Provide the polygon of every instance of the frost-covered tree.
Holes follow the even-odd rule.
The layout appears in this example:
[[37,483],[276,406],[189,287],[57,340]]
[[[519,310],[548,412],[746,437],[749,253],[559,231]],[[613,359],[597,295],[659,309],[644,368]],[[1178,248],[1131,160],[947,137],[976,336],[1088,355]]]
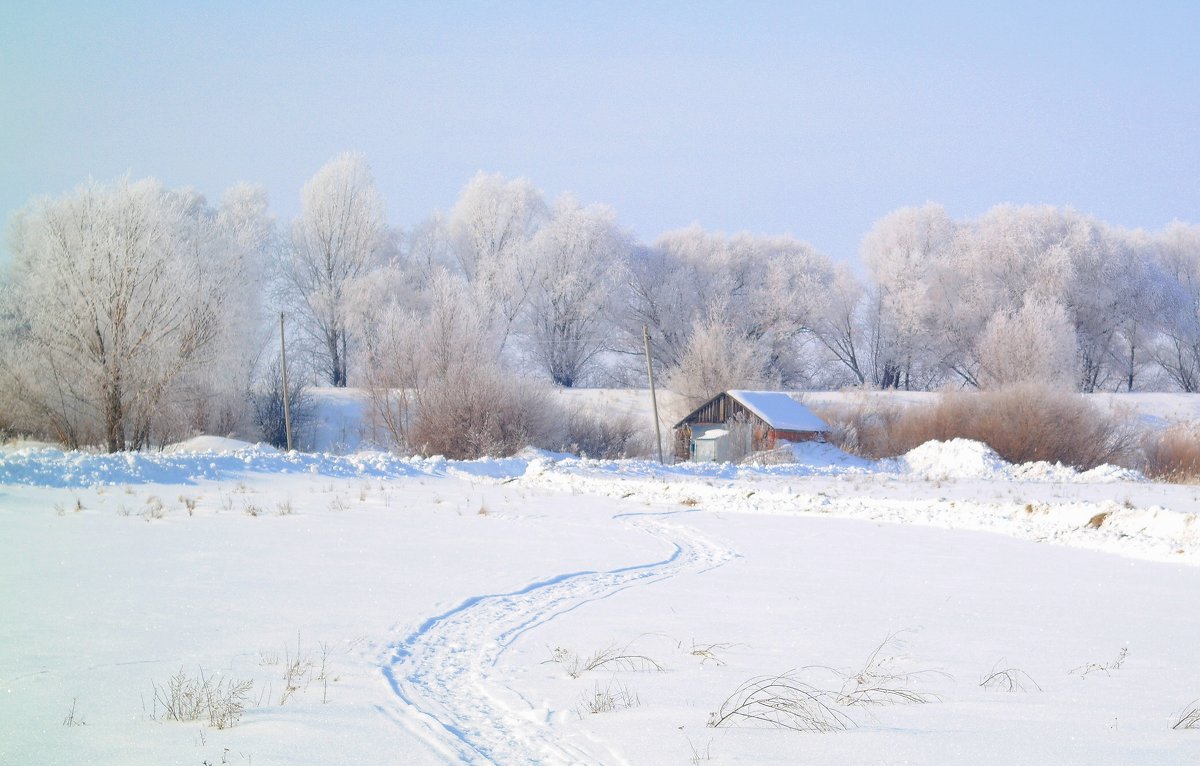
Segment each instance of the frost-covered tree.
[[530,352],[539,365],[558,386],[571,387],[585,381],[595,368],[598,356],[612,345],[614,324],[611,317],[620,305],[631,241],[617,224],[615,214],[610,208],[595,205],[584,208],[569,194],[558,201],[549,222],[540,229],[530,245],[535,275],[530,291],[528,317],[528,337]]
[[302,188],[302,212],[293,224],[285,247],[281,248],[280,271],[285,289],[285,301],[298,315],[298,325],[312,343],[318,371],[333,386],[346,386],[349,380],[350,360],[354,345],[350,330],[351,318],[363,279],[380,261],[390,244],[382,200],[364,155],[347,153],[337,157],[321,168]]
[[1038,383],[1073,389],[1078,382],[1079,364],[1074,326],[1063,307],[1055,302],[1030,296],[1017,312],[999,311],[990,320],[980,340],[979,356],[981,361],[980,384],[986,388],[996,388],[1025,383]]
[[444,225],[444,231],[461,272],[472,285],[491,322],[495,322],[500,332],[501,344],[505,346],[519,318],[526,308],[536,275],[537,264],[530,247],[531,240],[550,214],[541,193],[525,178],[506,180],[502,175],[479,172],[462,190]]
[[1187,392],[1200,391],[1200,226],[1174,222],[1157,238],[1158,244],[1156,268],[1158,276],[1158,340],[1155,346],[1154,357],[1163,371],[1176,386]]
[[921,387],[937,377],[941,367],[970,382],[974,382],[972,365],[957,354],[953,344],[946,342],[955,336],[944,331],[960,308],[961,284],[954,278],[953,261],[956,252],[952,246],[957,228],[941,206],[928,204],[920,208],[901,208],[878,221],[863,239],[860,254],[872,277],[878,302],[874,314],[880,354],[879,364],[873,366],[872,383],[881,387]]
[[742,233],[729,237],[694,226],[661,235],[653,247],[636,251],[631,263],[630,304],[625,327],[625,345],[634,350],[641,348],[641,325],[649,326],[655,358],[666,368],[678,367],[685,354],[693,332],[719,312],[730,325],[730,336],[755,349],[766,376],[787,386],[801,386],[813,378],[811,345],[828,290],[836,278],[830,260],[806,243],[789,236],[771,237]]
[[213,358],[219,340],[229,337],[230,299],[246,276],[245,250],[198,194],[166,190],[155,181],[122,179],[110,184],[90,182],[59,198],[37,200],[14,217],[12,232],[13,274],[6,295],[2,372],[6,391],[32,429],[46,431],[72,447],[98,440],[110,451],[144,447],[180,381]]
[[835,279],[835,272],[829,259],[807,243],[789,236],[767,237],[739,234],[730,241],[734,262],[753,266],[741,279],[746,284],[745,297],[734,310],[747,320],[743,330],[746,337],[757,344],[764,354],[763,363],[764,374],[784,386],[792,388],[806,385],[814,376],[809,346],[814,341],[821,310]]
[[631,253],[628,276],[628,303],[624,316],[625,320],[623,345],[628,349],[637,350],[643,338],[642,327],[650,328],[653,357],[657,364],[667,368],[677,365],[682,356],[695,323],[697,310],[697,296],[693,281],[695,270],[664,247],[635,247]]
[[192,404],[187,426],[194,431],[226,435],[237,433],[246,427],[253,414],[248,410],[247,391],[253,387],[255,368],[264,349],[273,345],[269,343],[275,324],[267,306],[270,263],[279,244],[274,216],[269,212],[267,194],[261,186],[241,183],[226,191],[214,213],[217,230],[228,241],[223,247],[227,267],[236,277],[226,280],[221,337],[215,342],[210,361],[188,374],[184,381],[190,390]]
[[459,274],[449,274],[444,270],[437,273],[423,286],[419,299],[407,307],[394,303],[383,313],[377,329],[378,363],[373,369],[370,392],[373,413],[395,447],[408,451],[462,458],[508,454],[530,444],[544,444],[554,423],[549,404],[543,397],[541,387],[514,374],[502,363],[498,333],[490,326],[471,288]]
[[1114,318],[1115,326],[1109,351],[1115,389],[1131,392],[1138,389],[1153,373],[1153,349],[1160,308],[1163,304],[1164,274],[1157,260],[1157,240],[1147,232],[1139,231],[1116,231],[1111,234],[1120,238],[1122,247],[1127,250],[1132,272],[1122,277],[1124,283],[1116,285],[1120,306]]
[[687,409],[697,406],[721,391],[742,388],[754,389],[777,383],[768,379],[764,373],[761,354],[756,345],[736,336],[723,307],[713,307],[711,315],[698,325],[691,334],[680,360],[675,366],[668,368],[665,383],[669,389],[679,395]]
[[[866,286],[855,275],[849,267],[842,265],[835,270],[833,279],[824,292],[814,323],[814,334],[818,341],[826,350],[834,363],[843,366],[850,376],[854,385],[862,386],[874,381],[879,354],[878,333],[874,331],[877,325],[870,313],[870,306],[878,306],[878,302],[873,300]],[[826,371],[826,380],[837,380],[839,376],[836,372]]]
[[[1166,290],[1177,298],[1164,301],[1162,285],[1187,283],[1164,273],[1187,274],[1178,258],[1168,268],[1154,262],[1153,254],[1160,245],[1144,235],[1121,231],[1067,207],[998,205],[975,220],[952,222],[937,205],[897,211],[879,221],[863,241],[863,257],[871,271],[878,312],[863,311],[864,320],[875,320],[885,360],[878,384],[923,388],[954,380],[973,386],[982,384],[985,364],[980,357],[985,332],[995,334],[994,317],[1015,317],[1029,301],[1058,304],[1069,318],[1079,363],[1077,387],[1084,391],[1134,387],[1134,381],[1146,367],[1154,345],[1176,379],[1190,380],[1186,335],[1187,289]],[[1155,306],[1173,306],[1167,344],[1153,343]]]

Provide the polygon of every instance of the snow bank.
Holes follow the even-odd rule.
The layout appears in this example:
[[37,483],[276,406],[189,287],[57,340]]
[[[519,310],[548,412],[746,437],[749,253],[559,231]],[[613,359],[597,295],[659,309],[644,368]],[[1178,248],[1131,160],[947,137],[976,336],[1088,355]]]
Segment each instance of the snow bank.
[[[0,484],[58,487],[82,487],[130,484],[192,484],[199,480],[227,480],[253,474],[289,474],[302,473],[332,477],[358,477],[389,478],[446,473],[447,462],[438,458],[403,458],[381,452],[362,452],[346,456],[300,453],[283,453],[271,447],[256,445],[225,452],[213,451],[200,452],[98,454],[54,449],[27,449],[0,456]],[[480,474],[495,473],[495,461],[483,461],[483,466],[469,460],[459,466],[464,472]]]
[[914,477],[929,480],[963,479],[970,480],[1105,483],[1146,481],[1139,472],[1106,464],[1084,472],[1062,464],[1040,461],[1014,465],[1004,460],[989,446],[981,442],[964,439],[954,439],[949,441],[929,441],[898,459],[900,466]]
[[263,444],[252,445],[232,439],[204,436],[169,446],[161,453],[98,454],[30,446],[0,454],[0,484],[64,487],[152,483],[192,483],[198,480],[239,478],[249,473],[304,473],[333,477],[364,477],[395,478],[418,475],[451,475],[501,480],[539,473],[551,465],[571,473],[618,478],[687,478],[731,480],[756,477],[803,478],[884,475],[934,481],[950,479],[1000,481],[1099,483],[1146,481],[1139,473],[1107,465],[1082,473],[1068,467],[1050,463],[1009,464],[983,443],[961,439],[926,443],[898,459],[872,461],[853,456],[828,443],[810,442],[790,445],[791,463],[764,465],[744,465],[685,462],[666,466],[650,460],[595,460],[528,448],[513,457],[456,461],[437,456],[429,458],[399,457],[387,452],[365,451],[347,455],[323,453],[285,453]]
[[274,450],[274,448],[262,443],[256,445],[240,440],[216,436],[202,435],[167,446],[163,450],[164,454],[197,453],[231,454],[240,450],[255,448],[266,451]]

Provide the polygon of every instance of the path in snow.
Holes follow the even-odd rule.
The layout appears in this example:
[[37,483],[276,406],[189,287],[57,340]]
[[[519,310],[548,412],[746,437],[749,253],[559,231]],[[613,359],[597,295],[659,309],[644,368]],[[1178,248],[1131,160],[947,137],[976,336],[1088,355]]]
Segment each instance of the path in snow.
[[535,707],[498,678],[497,664],[507,649],[522,634],[588,602],[605,598],[629,587],[656,582],[684,572],[707,571],[737,556],[734,552],[684,526],[665,520],[688,511],[616,514],[613,518],[665,540],[673,551],[663,560],[605,571],[584,571],[559,574],[513,592],[475,596],[443,614],[430,618],[409,635],[388,647],[382,672],[399,701],[396,718],[449,762],[478,764],[583,763],[627,763],[601,743],[588,743],[588,747],[563,740],[563,733],[552,728],[548,719],[553,711]]

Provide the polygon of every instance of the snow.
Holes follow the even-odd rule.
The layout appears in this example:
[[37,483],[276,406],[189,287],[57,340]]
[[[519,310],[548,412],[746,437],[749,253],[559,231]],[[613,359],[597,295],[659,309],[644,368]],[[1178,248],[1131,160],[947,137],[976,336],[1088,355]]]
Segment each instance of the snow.
[[205,453],[228,454],[254,448],[267,451],[274,450],[268,445],[254,445],[248,442],[230,438],[206,435],[200,435],[187,440],[166,446],[162,451],[166,454],[189,453]]
[[752,411],[775,429],[783,430],[821,432],[829,432],[829,426],[806,407],[783,392],[736,390],[730,390],[729,395]]
[[979,442],[963,439],[955,439],[947,442],[931,441],[912,450],[902,458],[910,471],[927,479],[952,478],[972,479],[994,478],[1004,474],[1010,466],[988,446]]
[[[941,763],[1192,764],[1200,750],[1200,732],[1170,728],[1200,691],[1200,615],[1191,605],[1200,589],[1200,487],[1150,483],[1135,473],[1107,466],[1086,473],[1050,464],[1010,465],[976,441],[929,443],[896,460],[869,462],[818,442],[789,445],[794,464],[736,466],[588,460],[531,449],[511,458],[468,461],[400,458],[383,452],[294,453],[203,436],[153,454],[101,455],[28,445],[0,454],[0,736],[0,763],[313,764],[336,763]],[[910,694],[910,704],[836,706],[849,728],[817,735],[755,725],[709,728],[709,717],[748,679],[791,672],[815,691],[843,696],[852,677],[874,678]],[[232,729],[164,719],[154,691],[180,670],[254,681],[243,716]],[[981,684],[992,672],[1012,668],[1022,691]],[[604,651],[627,658],[582,669]],[[287,667],[299,659],[294,691],[288,691]],[[72,706],[86,725],[66,726]]]

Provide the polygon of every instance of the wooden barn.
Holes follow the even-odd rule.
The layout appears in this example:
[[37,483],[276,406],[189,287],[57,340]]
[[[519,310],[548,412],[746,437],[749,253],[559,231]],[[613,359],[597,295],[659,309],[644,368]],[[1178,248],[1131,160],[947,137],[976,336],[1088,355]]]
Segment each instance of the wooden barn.
[[736,460],[750,453],[774,449],[779,443],[823,440],[830,428],[809,409],[782,392],[732,390],[718,394],[681,420],[674,428],[674,450],[676,460],[724,462]]

